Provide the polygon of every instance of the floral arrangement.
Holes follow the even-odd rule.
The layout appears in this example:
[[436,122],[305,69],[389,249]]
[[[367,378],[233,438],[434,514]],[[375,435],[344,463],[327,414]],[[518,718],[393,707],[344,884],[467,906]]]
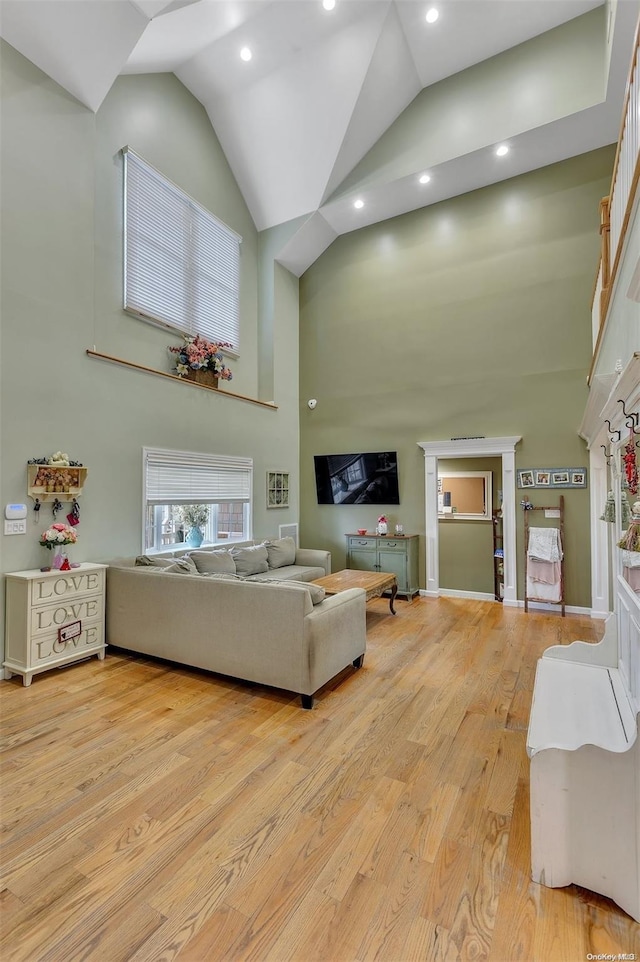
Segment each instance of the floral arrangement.
[[188,529],[201,528],[208,522],[210,510],[208,504],[187,504],[179,507],[178,512],[178,516],[181,523]]
[[230,369],[226,366],[221,352],[223,348],[229,348],[233,346],[225,341],[217,343],[208,341],[200,336],[183,335],[184,344],[179,347],[168,347],[169,353],[177,355],[175,372],[182,377],[187,376],[190,370],[209,370],[218,378],[224,380],[231,380],[233,375]]
[[55,523],[42,533],[39,544],[49,549],[53,549],[62,545],[75,544],[77,540],[77,534],[73,527],[60,523]]
[[378,517],[378,523],[386,524],[387,522],[387,517],[384,515],[382,515]]

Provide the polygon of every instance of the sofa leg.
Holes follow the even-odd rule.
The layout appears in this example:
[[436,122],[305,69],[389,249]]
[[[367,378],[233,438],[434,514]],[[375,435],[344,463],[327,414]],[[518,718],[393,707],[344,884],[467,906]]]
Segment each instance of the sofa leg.
[[364,660],[364,653],[357,658],[353,661],[353,666],[357,669],[361,668],[363,664]]
[[313,695],[301,694],[301,701],[303,709],[313,709]]

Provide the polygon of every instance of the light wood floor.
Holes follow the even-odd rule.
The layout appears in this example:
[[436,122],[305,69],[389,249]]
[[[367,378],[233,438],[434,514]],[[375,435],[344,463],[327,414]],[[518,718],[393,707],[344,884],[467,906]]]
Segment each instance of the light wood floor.
[[601,625],[586,618],[521,613],[495,603],[423,599],[396,602],[397,618],[382,598],[368,605],[368,650],[362,671],[348,670],[319,694],[310,713],[291,695],[117,653],[38,676],[26,690],[18,678],[0,684],[4,755],[1,786],[3,842],[1,896],[3,962],[68,962],[72,960],[218,962],[249,960],[256,962],[422,962],[463,959],[497,962],[583,962],[592,954],[640,953],[640,928],[611,901],[574,886],[554,891],[529,882],[528,764],[524,745],[536,659],[547,645],[597,639]]

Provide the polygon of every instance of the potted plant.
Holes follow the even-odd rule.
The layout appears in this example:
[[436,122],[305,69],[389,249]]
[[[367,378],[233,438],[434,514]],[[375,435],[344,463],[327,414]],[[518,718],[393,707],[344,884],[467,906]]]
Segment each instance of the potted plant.
[[209,519],[210,507],[206,504],[188,504],[180,506],[178,512],[178,516],[186,532],[186,543],[190,546],[199,548],[202,543],[204,535],[203,529]]
[[73,527],[59,523],[54,523],[47,529],[42,534],[40,538],[40,544],[53,552],[52,568],[56,569],[69,570],[71,566],[68,559],[66,547],[77,542],[77,534]]

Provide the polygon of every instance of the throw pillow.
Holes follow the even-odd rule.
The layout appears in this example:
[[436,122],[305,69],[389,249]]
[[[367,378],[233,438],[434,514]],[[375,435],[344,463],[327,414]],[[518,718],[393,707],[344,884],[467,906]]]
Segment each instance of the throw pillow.
[[290,579],[284,580],[276,580],[268,578],[262,579],[253,577],[252,581],[276,586],[285,588],[290,587],[302,587],[306,589],[310,596],[313,605],[315,606],[324,600],[326,593],[324,587],[308,582],[295,581]]
[[236,568],[235,562],[229,550],[223,549],[224,550],[202,551],[195,551],[191,552],[189,557],[192,559],[199,573],[203,574],[218,573],[227,573],[236,574]]
[[268,557],[266,545],[262,544],[260,545],[241,547],[235,547],[231,549],[231,554],[234,560],[236,573],[242,576],[245,576],[262,573],[268,571]]
[[290,537],[286,537],[281,539],[263,542],[267,548],[268,562],[269,568],[277,568],[295,564],[296,547],[294,539]]
[[144,555],[136,557],[135,562],[135,566],[145,566],[161,568],[166,568],[170,566],[174,563],[174,558],[159,557]]
[[197,574],[198,570],[194,562],[189,555],[185,555],[178,558],[173,559],[173,565],[179,565],[185,573],[193,574]]
[[176,559],[169,567],[158,569],[163,573],[186,574],[192,575],[198,573],[196,567],[184,563],[184,559]]

